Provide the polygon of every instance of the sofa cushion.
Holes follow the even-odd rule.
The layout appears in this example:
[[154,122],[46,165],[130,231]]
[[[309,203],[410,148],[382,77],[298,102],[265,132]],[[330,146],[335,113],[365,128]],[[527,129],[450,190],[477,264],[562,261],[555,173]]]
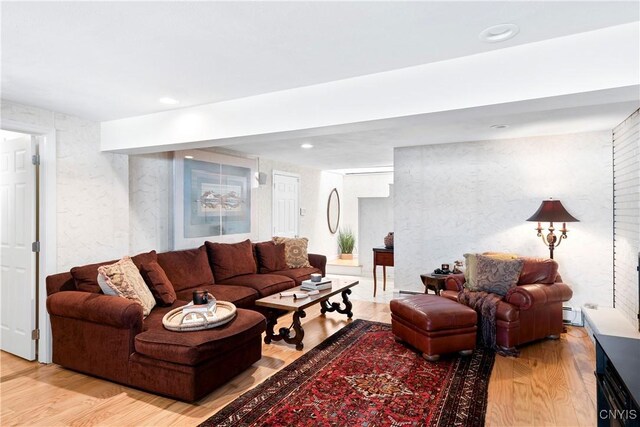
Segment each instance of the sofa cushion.
[[320,270],[314,267],[306,267],[304,268],[288,269],[277,271],[272,272],[272,274],[285,276],[290,278],[294,280],[297,286],[301,285],[302,281],[310,279],[310,274],[317,273],[322,274]]
[[165,306],[171,305],[176,299],[176,294],[173,285],[160,265],[156,261],[140,265],[140,271],[142,276],[145,281],[158,305]]
[[256,253],[259,266],[259,272],[264,274],[265,273],[287,269],[287,264],[285,258],[285,244],[277,244],[271,240],[266,242],[261,242],[256,244]]
[[554,284],[558,274],[558,263],[552,259],[538,258],[524,258],[524,263],[518,284],[532,284],[536,283],[547,284]]
[[[254,311],[238,308],[236,317],[230,322],[219,327],[200,331],[181,332],[169,331],[163,327],[161,321],[159,328],[155,322],[149,329],[135,336],[135,351],[150,358],[190,366],[194,366],[232,350],[249,340],[258,336],[267,328],[264,316]],[[168,310],[163,308],[158,311],[161,319]]]
[[242,242],[230,244],[209,242],[205,242],[209,259],[216,281],[220,281],[237,276],[247,274],[253,274],[257,272],[257,268],[253,252],[253,247],[249,239]]
[[148,316],[152,309],[156,304],[154,297],[144,281],[137,267],[129,256],[125,256],[122,260],[110,265],[102,266],[98,267],[98,279],[101,285],[110,288],[117,295],[139,303],[143,308],[143,316]]
[[[76,289],[81,291],[97,293],[102,292],[97,280],[98,272],[98,267],[115,263],[119,260],[112,260],[109,261],[86,265],[83,266],[73,267],[70,271],[75,283]],[[134,264],[138,267],[143,264],[148,262],[157,260],[157,255],[155,250],[146,253],[142,253],[132,257]]]
[[277,244],[285,243],[285,259],[288,267],[292,268],[311,267],[308,258],[308,254],[307,250],[308,242],[308,238],[297,238],[273,237],[273,241]]
[[269,274],[248,274],[250,275],[237,276],[223,281],[218,284],[250,287],[258,292],[260,298],[290,289],[295,287],[295,281],[285,276]]
[[180,291],[177,294],[177,298],[184,301],[192,301],[192,294],[194,290],[205,290],[212,294],[217,300],[230,302],[241,308],[252,308],[255,302],[258,298],[258,292],[249,287],[216,284],[202,287],[196,287]]
[[524,259],[511,259],[507,260],[494,258],[482,255],[477,255],[477,264],[476,283],[478,290],[492,293],[503,296],[512,288],[517,285],[524,263]]
[[214,283],[214,279],[208,259],[206,250],[204,245],[196,249],[182,250],[162,253],[158,254],[157,259],[158,264],[162,267],[171,283],[176,291],[199,286],[209,285]]

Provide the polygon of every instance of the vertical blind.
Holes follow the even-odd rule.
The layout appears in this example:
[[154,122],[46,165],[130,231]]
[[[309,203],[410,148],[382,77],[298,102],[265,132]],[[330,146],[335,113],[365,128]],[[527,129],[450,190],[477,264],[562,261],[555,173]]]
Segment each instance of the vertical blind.
[[614,248],[614,305],[632,324],[637,325],[639,321],[639,289],[637,268],[640,249],[640,108],[613,130],[613,164]]

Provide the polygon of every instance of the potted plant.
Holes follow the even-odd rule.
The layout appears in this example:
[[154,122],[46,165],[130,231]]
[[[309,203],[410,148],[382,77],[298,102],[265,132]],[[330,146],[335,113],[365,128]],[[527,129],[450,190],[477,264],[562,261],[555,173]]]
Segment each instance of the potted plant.
[[355,245],[355,237],[353,233],[349,227],[345,229],[340,229],[338,236],[338,244],[340,252],[340,259],[345,259],[349,260],[353,259],[353,252]]

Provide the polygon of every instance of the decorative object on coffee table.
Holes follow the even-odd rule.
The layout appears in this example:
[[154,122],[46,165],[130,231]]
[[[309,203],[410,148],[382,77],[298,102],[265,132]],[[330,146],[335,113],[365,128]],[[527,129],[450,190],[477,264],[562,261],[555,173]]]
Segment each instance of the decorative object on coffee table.
[[[222,301],[216,301],[215,311],[202,313],[198,312],[183,313],[183,307],[176,308],[168,312],[162,319],[163,324],[166,329],[174,331],[195,331],[214,328],[226,324],[235,318],[236,314],[236,306],[230,302]],[[189,319],[195,319],[190,322]]]
[[[537,232],[537,236],[541,238],[544,244],[548,246],[550,253],[550,258],[553,259],[554,249],[560,245],[563,239],[567,238],[566,222],[580,222],[567,211],[559,200],[548,199],[542,202],[538,210],[526,221],[538,222]],[[560,230],[561,234],[559,237],[554,234],[554,222],[562,222],[563,224]],[[545,237],[543,234],[543,228],[540,222],[549,222],[548,233]]]
[[349,260],[353,259],[353,252],[355,245],[355,236],[350,228],[346,228],[340,230],[338,234],[338,243],[340,254],[341,259]]
[[415,350],[395,341],[389,325],[361,320],[355,320],[306,354],[253,389],[245,393],[199,426],[204,427],[214,426],[317,425],[378,425],[483,426],[487,404],[487,389],[495,357],[493,352],[478,349],[470,357],[446,357],[435,364],[415,355]]
[[392,249],[394,246],[394,234],[393,232],[389,232],[384,238],[384,244],[385,248],[390,249]]

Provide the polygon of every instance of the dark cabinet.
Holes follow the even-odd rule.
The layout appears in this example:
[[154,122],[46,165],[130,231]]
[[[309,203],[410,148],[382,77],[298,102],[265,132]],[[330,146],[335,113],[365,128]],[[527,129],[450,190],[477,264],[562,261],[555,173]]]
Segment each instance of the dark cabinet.
[[640,427],[640,408],[638,404],[640,397],[640,339],[617,337],[596,334],[596,369],[595,373],[597,380],[597,418],[599,427],[609,426]]

